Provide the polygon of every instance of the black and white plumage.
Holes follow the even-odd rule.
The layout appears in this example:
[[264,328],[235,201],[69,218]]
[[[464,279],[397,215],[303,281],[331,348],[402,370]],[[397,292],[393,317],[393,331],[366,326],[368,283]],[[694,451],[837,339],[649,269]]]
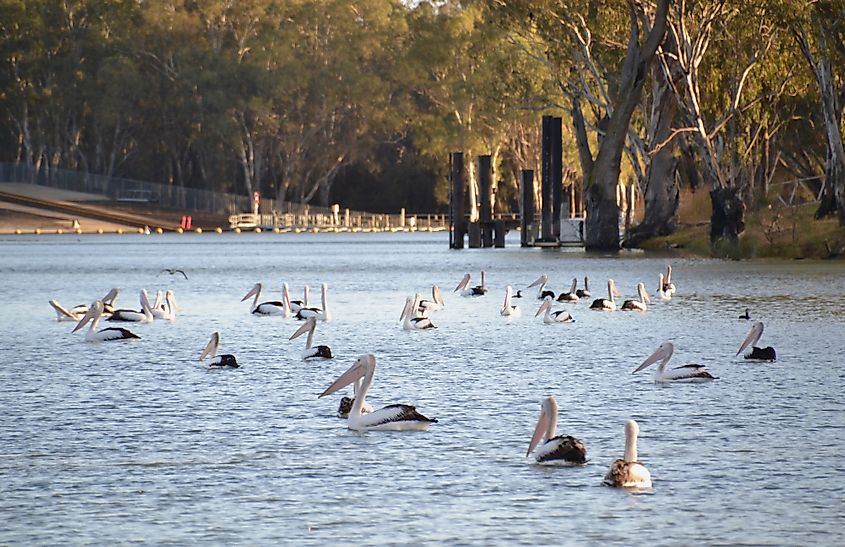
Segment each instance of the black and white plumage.
[[154,318],[148,298],[146,290],[142,289],[140,292],[140,298],[141,310],[119,309],[113,310],[111,314],[106,320],[111,321],[143,323],[149,323],[153,322]]
[[76,332],[82,328],[90,321],[91,325],[85,337],[86,341],[91,342],[99,342],[121,340],[141,339],[139,336],[124,328],[118,328],[112,327],[96,330],[103,313],[103,305],[102,301],[98,300],[91,305],[86,313],[75,327],[72,332]]
[[457,292],[460,291],[461,296],[483,296],[489,291],[485,284],[485,274],[482,270],[481,275],[481,284],[473,287],[468,286],[471,279],[471,273],[466,273],[453,292]]
[[413,430],[419,431],[427,429],[433,423],[437,423],[436,419],[429,418],[418,412],[413,405],[393,404],[367,414],[362,413],[362,407],[366,402],[365,398],[372,382],[376,364],[376,357],[371,353],[360,356],[353,365],[318,397],[323,397],[329,395],[359,379],[363,378],[359,391],[349,412],[347,420],[347,427],[351,430],[359,431],[378,430],[398,431]]
[[589,280],[586,275],[584,278],[584,289],[576,289],[576,295],[580,298],[589,298],[592,296],[589,287]]
[[163,299],[161,297],[161,290],[159,290],[157,295],[156,300],[151,309],[151,312],[155,319],[172,321],[176,319],[176,309],[177,309],[174,292],[168,288]]
[[639,300],[625,300],[621,307],[622,310],[629,311],[639,311],[643,312],[647,311],[647,304],[651,302],[649,295],[646,291],[644,283],[638,283],[637,288]]
[[652,355],[651,355],[636,369],[631,373],[636,373],[646,368],[656,362],[661,361],[654,375],[654,381],[659,383],[674,382],[683,382],[692,383],[710,381],[718,378],[714,376],[707,370],[705,366],[697,364],[687,364],[667,370],[665,369],[674,352],[674,347],[671,342],[667,341],[662,343]]
[[535,317],[539,316],[541,313],[545,312],[543,319],[544,324],[555,324],[570,323],[574,322],[574,319],[568,311],[563,310],[551,312],[551,309],[553,302],[552,296],[546,296],[544,300],[535,314]]
[[662,284],[662,289],[664,293],[670,297],[673,296],[676,291],[676,287],[672,281],[672,266],[668,264],[666,276]]
[[[346,419],[354,404],[355,399],[360,391],[361,382],[361,378],[359,378],[352,383],[353,387],[353,397],[343,396],[340,401],[337,413],[337,417]],[[374,409],[368,402],[364,401],[361,408],[361,413],[366,414],[371,413]]]
[[333,355],[330,347],[326,345],[313,346],[313,342],[317,319],[313,316],[306,319],[304,324],[297,329],[290,337],[289,340],[295,339],[305,333],[309,333],[306,340],[306,346],[302,354],[303,360],[315,358],[332,359]]
[[576,291],[577,283],[577,278],[573,278],[571,287],[569,291],[560,294],[557,298],[557,302],[568,302],[573,303],[577,302],[581,299],[577,294],[577,289]]
[[603,479],[603,483],[609,486],[624,488],[652,488],[652,483],[650,473],[646,467],[638,461],[637,444],[639,429],[637,422],[630,419],[626,424],[626,440],[624,457],[614,461]]
[[419,307],[418,304],[419,294],[415,298],[407,297],[406,302],[400,317],[400,321],[403,321],[403,330],[424,330],[435,329],[436,327],[428,317],[418,316],[416,314]]
[[263,283],[257,282],[241,300],[243,302],[253,296],[253,302],[251,306],[251,313],[258,315],[285,315],[285,306],[283,302],[279,301],[270,301],[259,303],[260,297],[263,291]]
[[[566,435],[556,435],[556,431],[558,408],[555,398],[551,396],[543,400],[541,404],[541,412],[526,454],[527,457],[533,450],[535,459],[539,463],[565,465],[582,465],[586,463],[586,447],[582,441],[574,437]],[[542,439],[543,443],[538,446]]]
[[239,365],[234,355],[228,354],[217,355],[217,351],[220,341],[219,332],[214,332],[205,348],[201,353],[199,359],[201,361],[207,357],[211,358],[207,364],[208,368],[239,368]]
[[[81,304],[69,309],[64,308],[57,300],[54,299],[49,301],[57,315],[57,322],[68,321],[78,322],[88,311],[91,307],[85,304]],[[103,317],[108,317],[114,310],[113,304],[120,292],[120,288],[113,288],[100,300],[103,304]]]
[[754,346],[759,340],[763,334],[764,326],[763,322],[759,321],[754,323],[749,333],[741,345],[736,354],[737,356],[744,351],[747,347],[751,346],[753,350],[749,353],[744,355],[744,358],[749,360],[772,361],[776,361],[776,352],[774,348],[770,346],[763,348]]
[[617,307],[614,300],[614,296],[621,296],[612,279],[608,279],[608,298],[602,298],[596,299],[591,305],[589,309],[603,311],[615,311]]
[[554,299],[556,294],[550,290],[544,290],[548,282],[548,275],[544,273],[529,285],[526,287],[529,288],[539,286],[538,290],[537,299],[542,300],[548,296]]
[[663,273],[659,273],[659,282],[658,287],[657,294],[661,301],[667,301],[671,300],[672,296],[672,292],[668,292],[663,288],[667,285],[664,282],[664,277]]
[[431,290],[433,299],[429,300],[420,299],[418,303],[418,310],[423,313],[434,311],[439,311],[445,307],[445,302],[437,285],[433,285]]
[[327,283],[321,283],[321,302],[322,308],[312,307],[300,307],[295,316],[297,320],[304,320],[313,317],[325,321],[331,321],[331,314],[328,307],[328,287]]

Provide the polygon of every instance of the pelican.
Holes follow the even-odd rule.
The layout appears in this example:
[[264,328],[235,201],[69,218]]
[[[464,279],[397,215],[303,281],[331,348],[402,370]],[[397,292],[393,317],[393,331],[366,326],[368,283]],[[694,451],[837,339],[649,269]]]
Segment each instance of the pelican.
[[574,321],[570,313],[564,310],[552,312],[551,308],[553,300],[551,296],[546,296],[535,315],[535,317],[539,316],[541,313],[545,312],[543,320],[545,324],[549,324],[570,323]]
[[578,302],[580,298],[577,294],[576,288],[577,286],[577,278],[573,278],[572,284],[570,289],[567,293],[562,293],[557,297],[557,301],[562,302]]
[[141,309],[140,311],[125,309],[118,309],[113,311],[111,315],[105,320],[110,321],[145,323],[149,323],[153,321],[154,317],[151,309],[146,290],[142,289],[140,292],[140,299]]
[[[68,321],[73,321],[78,322],[87,312],[90,307],[84,304],[77,305],[69,310],[65,308],[56,300],[50,300],[49,302],[57,314],[57,322]],[[101,300],[104,307],[103,315],[110,315],[114,309],[113,304],[120,291],[120,288],[112,288]]]
[[688,364],[673,368],[667,371],[666,367],[674,352],[674,347],[671,342],[667,341],[661,344],[654,353],[647,358],[633,373],[639,372],[657,361],[661,361],[654,375],[654,380],[659,383],[672,382],[683,382],[692,383],[708,381],[716,379],[703,365],[695,364]]
[[91,325],[85,337],[86,341],[91,342],[98,342],[118,340],[140,339],[140,337],[126,329],[110,327],[97,331],[96,329],[102,316],[104,307],[102,301],[98,300],[91,305],[86,313],[75,327],[72,332],[78,331],[87,323],[91,320]]
[[776,352],[774,348],[770,346],[762,348],[753,345],[757,343],[762,335],[764,328],[763,322],[756,321],[745,339],[736,354],[737,357],[741,352],[751,345],[752,351],[748,354],[743,355],[745,359],[767,361],[776,361]]
[[307,332],[308,334],[305,349],[302,354],[302,359],[306,360],[310,358],[334,358],[330,347],[325,345],[320,345],[313,348],[313,340],[316,327],[316,317],[313,316],[306,319],[305,323],[296,331],[290,336],[289,340],[296,338]]
[[251,313],[261,315],[284,315],[284,304],[279,301],[270,301],[259,303],[260,296],[263,290],[263,283],[257,282],[253,287],[241,300],[242,302],[254,296],[254,298],[251,309]]
[[537,299],[542,300],[547,296],[549,296],[554,299],[555,295],[553,291],[545,290],[548,281],[548,277],[546,273],[544,273],[526,288],[531,288],[539,285]]
[[432,285],[432,300],[420,300],[418,309],[422,312],[436,311],[445,307],[445,303],[443,299],[440,291],[437,285]]
[[633,311],[639,311],[643,312],[647,311],[647,303],[651,303],[650,297],[646,291],[644,283],[640,282],[637,286],[639,300],[625,300],[621,307],[622,310]]
[[620,294],[614,283],[613,279],[608,279],[608,299],[601,298],[597,299],[591,304],[590,309],[606,311],[615,311],[617,307],[614,301],[614,296],[619,296]]
[[310,307],[301,307],[296,314],[296,319],[303,320],[310,317],[314,317],[323,321],[331,321],[331,315],[328,306],[328,296],[327,298],[328,287],[327,283],[321,283],[321,298],[322,308]]
[[399,404],[389,405],[381,409],[364,415],[362,409],[366,402],[365,398],[373,379],[376,363],[376,357],[371,353],[359,357],[352,366],[318,397],[323,397],[329,395],[363,377],[362,383],[348,415],[347,427],[351,430],[357,431],[378,430],[400,431],[409,430],[426,430],[431,423],[436,423],[437,419],[430,419],[417,412],[414,406]]
[[626,424],[626,438],[624,458],[615,460],[603,480],[604,484],[611,486],[625,488],[652,488],[652,483],[650,474],[646,467],[637,461],[637,438],[639,431],[637,421],[629,420]]
[[[282,286],[282,292],[283,300],[282,298],[283,308],[283,317],[287,319],[291,317],[292,308],[293,306],[289,294],[289,288],[286,282]],[[298,311],[298,307],[296,311]]]
[[511,303],[513,296],[513,289],[509,284],[506,288],[506,292],[505,297],[502,308],[500,311],[500,315],[507,317],[515,317],[519,315],[520,311],[519,307]]
[[659,275],[659,282],[658,289],[657,293],[661,301],[667,301],[671,300],[672,294],[664,290],[665,285],[664,280],[664,276],[661,272]]
[[216,355],[220,340],[218,332],[214,332],[211,337],[207,345],[200,355],[199,360],[202,361],[206,356],[210,356],[211,358],[207,365],[211,368],[237,368],[240,366],[237,361],[234,355],[228,354]]
[[481,272],[482,280],[480,285],[473,287],[467,287],[471,279],[471,274],[466,273],[453,292],[457,292],[460,291],[461,296],[483,296],[488,290],[484,282],[484,272]]
[[676,292],[675,286],[672,282],[672,266],[668,264],[667,269],[667,273],[662,287],[664,292],[671,296]]
[[157,295],[156,301],[160,303],[152,307],[151,312],[155,319],[168,320],[173,321],[176,317],[176,308],[174,292],[172,290],[168,289],[165,294],[164,300],[163,304],[159,302],[162,299]]
[[589,298],[592,296],[589,287],[589,281],[587,275],[584,278],[584,289],[582,290],[580,289],[576,290],[576,295],[580,298]]
[[740,315],[739,318],[741,319],[750,320],[751,318],[750,314],[750,310],[749,308],[745,308],[745,310],[744,314]]
[[[348,418],[349,413],[360,390],[361,378],[359,378],[353,382],[353,397],[349,397],[345,396],[341,398],[337,413],[337,417],[342,418]],[[374,411],[372,405],[365,401],[362,405],[361,412],[363,414],[368,414]]]
[[541,402],[541,412],[526,454],[527,457],[542,439],[543,443],[534,454],[535,460],[539,463],[566,465],[581,465],[586,463],[586,448],[582,441],[574,437],[566,435],[555,436],[556,431],[558,407],[554,396],[549,396]]
[[406,297],[406,303],[400,316],[400,321],[404,321],[403,326],[404,330],[423,330],[436,328],[432,323],[430,319],[426,317],[413,317],[414,310],[418,309],[417,298]]

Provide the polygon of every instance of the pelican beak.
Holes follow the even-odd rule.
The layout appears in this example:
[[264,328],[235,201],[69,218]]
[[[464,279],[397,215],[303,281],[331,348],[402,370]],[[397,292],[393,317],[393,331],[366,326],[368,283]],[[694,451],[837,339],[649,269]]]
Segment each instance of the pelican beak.
[[651,302],[650,296],[649,295],[645,289],[643,289],[643,298],[645,302],[650,304]]
[[548,280],[548,276],[546,274],[542,274],[541,276],[529,285],[528,284],[528,288],[531,288],[540,285]]
[[366,371],[363,365],[359,359],[344,373],[339,377],[322,393],[317,397],[320,398],[329,395],[350,384],[356,381],[364,376]]
[[256,295],[258,291],[259,287],[259,284],[256,284],[241,300],[242,302]]
[[646,368],[652,364],[658,361],[663,360],[666,356],[666,351],[664,347],[660,347],[651,355],[636,369],[632,373],[632,374],[640,371]]
[[207,355],[215,355],[219,344],[219,332],[214,332],[211,337],[207,345],[201,353],[198,360],[202,361]]
[[462,279],[457,286],[453,292],[457,292],[459,290],[466,288],[468,284],[470,281],[471,276],[468,272]]
[[117,297],[120,291],[120,288],[112,288],[103,298],[101,301],[105,304],[112,304]]
[[550,298],[547,297],[541,304],[537,312],[536,312],[534,317],[536,317],[551,307],[551,302]]
[[316,325],[316,320],[314,317],[310,317],[290,336],[289,340],[293,340],[301,335],[314,329]]
[[71,332],[74,333],[84,327],[97,313],[101,313],[101,309],[98,309],[97,304],[103,305],[99,301],[95,301],[89,308],[85,315],[83,316]]
[[527,451],[526,456],[530,455],[541,439],[548,426],[548,422],[549,418],[545,408],[543,407]]
[[611,280],[612,290],[613,296],[617,297],[621,297],[621,293],[618,289],[615,283],[615,281]]
[[745,338],[735,356],[737,356],[744,351],[747,347],[752,346],[757,343],[757,342],[762,335],[764,327],[763,323],[758,321],[753,326],[746,338]]
[[406,298],[406,302],[400,315],[399,321],[401,322],[405,319],[406,315],[410,315],[412,302],[410,298]]
[[432,288],[433,296],[435,302],[442,306],[445,304],[440,290],[438,286],[434,285]]

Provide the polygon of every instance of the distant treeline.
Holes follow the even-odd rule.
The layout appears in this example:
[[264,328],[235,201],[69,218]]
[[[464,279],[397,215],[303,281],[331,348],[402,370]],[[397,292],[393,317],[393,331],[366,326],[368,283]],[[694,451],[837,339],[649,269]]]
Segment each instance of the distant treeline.
[[[540,120],[543,113],[564,117],[564,162],[572,181],[590,183],[590,174],[617,107],[626,108],[625,72],[631,65],[631,43],[644,42],[657,8],[648,2],[575,0],[571,2],[522,0],[409,2],[393,0],[0,0],[0,161],[22,161],[41,169],[61,168],[248,195],[255,191],[278,199],[377,211],[437,211],[448,201],[448,158],[451,151],[493,155],[496,200],[501,211],[514,208],[520,169],[540,169]],[[733,188],[747,206],[766,199],[776,175],[808,179],[808,194],[843,183],[841,120],[845,86],[845,9],[842,1],[675,1],[669,3],[665,35],[653,61],[635,75],[644,89],[627,126],[620,178],[634,180],[647,200],[656,192],[663,205],[645,209],[654,232],[673,230],[678,185],[702,185],[709,190]],[[828,207],[836,211],[836,193],[831,189]]]

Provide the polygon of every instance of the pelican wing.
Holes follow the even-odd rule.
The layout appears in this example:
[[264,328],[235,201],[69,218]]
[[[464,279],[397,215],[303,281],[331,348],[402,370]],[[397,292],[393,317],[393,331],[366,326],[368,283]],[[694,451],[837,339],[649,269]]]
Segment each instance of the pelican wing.
[[418,412],[414,406],[402,404],[393,404],[366,415],[366,427],[375,427],[391,423],[402,422],[412,422],[437,423],[438,419],[432,419],[425,416]]
[[575,464],[582,464],[586,463],[586,447],[582,441],[574,437],[561,435],[552,438],[537,449],[535,455],[537,462],[563,461]]

